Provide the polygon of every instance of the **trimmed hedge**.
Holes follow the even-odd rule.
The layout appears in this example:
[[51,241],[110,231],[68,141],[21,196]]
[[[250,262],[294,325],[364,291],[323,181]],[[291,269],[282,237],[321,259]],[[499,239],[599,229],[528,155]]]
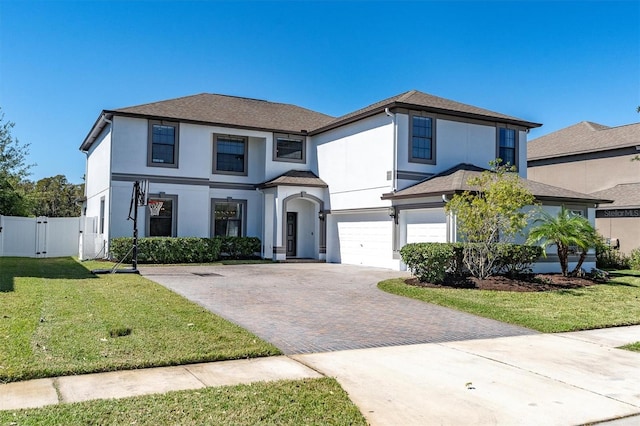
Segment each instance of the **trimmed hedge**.
[[448,270],[454,266],[455,256],[454,244],[448,243],[412,243],[404,246],[400,251],[402,259],[412,273],[422,282],[440,283],[444,281]]
[[[400,252],[403,261],[409,269],[421,282],[442,283],[448,276],[466,274],[463,264],[463,257],[464,249],[470,243],[412,243],[404,246]],[[503,243],[495,244],[497,258],[494,268],[493,274],[503,273],[511,275],[530,272],[533,264],[542,254],[542,248],[538,246],[532,246]]]
[[[253,237],[219,237],[209,238],[187,237],[145,237],[138,239],[138,263],[147,263],[163,264],[176,263],[201,263],[214,262],[224,258],[232,258],[236,259],[251,258],[262,249],[260,239]],[[133,237],[121,237],[112,239],[110,245],[110,252],[113,259],[125,262],[131,262]]]
[[233,259],[245,259],[253,257],[255,253],[259,253],[261,250],[261,242],[259,238],[255,237],[216,237],[214,238],[220,240],[221,248],[220,247],[222,257],[227,257]]

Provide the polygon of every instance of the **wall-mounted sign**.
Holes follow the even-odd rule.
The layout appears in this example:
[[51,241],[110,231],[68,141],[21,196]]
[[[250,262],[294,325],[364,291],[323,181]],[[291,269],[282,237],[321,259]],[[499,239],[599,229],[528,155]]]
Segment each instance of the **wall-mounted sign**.
[[616,209],[596,210],[596,218],[615,218],[636,217],[640,217],[640,208],[635,209]]

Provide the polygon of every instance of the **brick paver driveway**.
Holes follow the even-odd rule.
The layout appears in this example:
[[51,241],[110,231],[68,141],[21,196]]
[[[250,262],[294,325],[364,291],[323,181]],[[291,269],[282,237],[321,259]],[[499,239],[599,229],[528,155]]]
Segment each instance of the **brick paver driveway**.
[[376,288],[378,281],[404,275],[390,270],[335,264],[313,263],[292,263],[222,266],[139,267],[143,276],[169,288],[215,313],[243,327],[280,348],[285,354],[312,353],[351,349],[510,336],[537,333],[530,330],[386,293]]

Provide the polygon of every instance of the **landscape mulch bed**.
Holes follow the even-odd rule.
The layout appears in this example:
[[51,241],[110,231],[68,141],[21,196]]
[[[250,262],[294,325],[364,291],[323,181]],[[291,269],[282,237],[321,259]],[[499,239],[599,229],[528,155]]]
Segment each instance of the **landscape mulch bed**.
[[585,278],[577,277],[566,277],[560,274],[539,274],[514,278],[503,276],[495,276],[482,280],[472,277],[450,277],[444,283],[440,284],[425,283],[419,282],[417,278],[412,278],[405,280],[405,284],[417,286],[436,288],[461,288],[485,290],[522,292],[531,292],[550,291],[580,288],[597,284],[595,282]]

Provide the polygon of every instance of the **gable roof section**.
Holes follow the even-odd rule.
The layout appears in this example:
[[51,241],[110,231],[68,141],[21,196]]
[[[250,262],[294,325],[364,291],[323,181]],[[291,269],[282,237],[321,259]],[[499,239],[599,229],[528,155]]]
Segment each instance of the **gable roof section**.
[[[445,171],[430,177],[412,186],[395,193],[384,194],[382,199],[400,199],[415,198],[429,196],[438,196],[444,194],[448,195],[458,193],[465,191],[473,191],[477,189],[471,186],[467,183],[470,178],[477,177],[486,170],[471,164],[461,163]],[[539,200],[548,200],[574,202],[603,203],[607,203],[611,202],[610,200],[576,192],[526,179],[520,177],[521,181],[528,190]]]
[[201,94],[108,111],[117,114],[164,118],[212,124],[217,125],[294,133],[303,133],[330,122],[333,118],[327,115],[289,104],[278,103],[255,99],[215,94],[202,93]]
[[314,130],[312,134],[320,133],[382,112],[387,108],[403,108],[426,111],[436,113],[444,113],[455,116],[484,120],[495,121],[519,125],[528,128],[540,127],[541,124],[528,121],[492,111],[470,105],[450,100],[425,93],[415,90],[411,90],[375,103],[353,112],[337,118],[325,125]]
[[591,196],[598,198],[602,198],[614,200],[612,204],[606,206],[607,209],[613,208],[636,207],[640,206],[640,183],[629,183],[627,184],[620,184],[610,188],[592,193]]
[[295,186],[318,187],[327,188],[328,186],[326,183],[312,172],[301,170],[291,170],[269,181],[265,182],[259,186],[260,189],[281,186]]
[[566,156],[636,146],[640,146],[640,123],[631,124],[617,127],[610,127],[587,121],[584,121],[530,141],[527,145],[527,157],[529,161],[534,160]]

